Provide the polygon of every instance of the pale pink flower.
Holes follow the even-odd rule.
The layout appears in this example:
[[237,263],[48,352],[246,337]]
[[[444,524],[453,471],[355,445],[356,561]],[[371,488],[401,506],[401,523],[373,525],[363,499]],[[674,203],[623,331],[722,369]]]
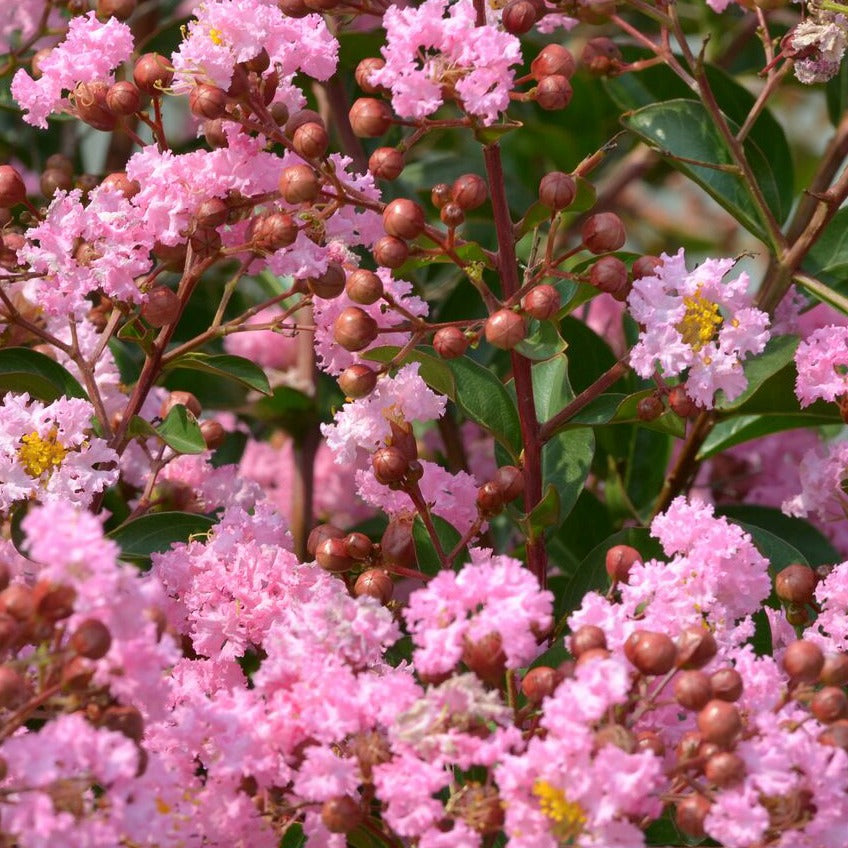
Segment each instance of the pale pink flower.
[[[11,48],[27,41],[35,35],[47,4],[47,0],[22,0],[18,2],[0,4],[0,55],[10,52]],[[51,30],[58,29],[62,22],[58,8],[51,8],[47,20],[47,27]],[[37,48],[44,46],[49,36],[44,39],[40,39],[36,42]]]
[[[224,338],[224,348],[228,353],[244,357],[265,368],[283,370],[291,368],[297,361],[298,340],[296,332],[288,330],[252,329],[246,332],[232,333]],[[279,307],[270,307],[260,311],[245,322],[244,326],[266,325],[282,318],[283,314]],[[286,323],[294,323],[291,318]]]
[[848,561],[835,566],[825,579],[818,584],[815,591],[815,597],[821,608],[816,620],[804,633],[804,638],[819,643],[824,650],[845,652],[848,648]]
[[782,509],[787,514],[799,517],[815,514],[820,521],[827,524],[842,524],[848,516],[848,497],[843,488],[844,482],[848,476],[848,440],[826,444],[807,451],[800,462],[799,471],[801,492],[783,502]]
[[800,343],[795,355],[795,360],[798,373],[796,380],[796,393],[802,406],[808,406],[819,398],[833,402],[848,393],[848,326],[828,326],[816,330]]
[[747,357],[762,352],[769,338],[767,314],[755,308],[747,291],[749,279],[744,272],[733,280],[721,282],[735,264],[733,259],[709,259],[690,273],[686,267],[682,248],[675,256],[662,255],[662,263],[653,274],[635,281],[627,302],[633,317],[643,328],[630,356],[630,363],[639,376],[650,378],[658,367],[665,376],[686,375],[685,386],[687,394],[702,407],[713,408],[716,392],[721,390],[729,402],[745,391],[747,381],[741,364]]
[[48,115],[66,106],[65,92],[73,90],[77,84],[96,81],[112,81],[114,69],[129,58],[133,49],[133,37],[129,26],[112,17],[101,24],[93,11],[84,16],[78,16],[71,19],[65,39],[50,52],[40,63],[42,74],[36,81],[23,69],[19,69],[12,81],[11,94],[25,110],[24,120],[37,127],[46,128]]

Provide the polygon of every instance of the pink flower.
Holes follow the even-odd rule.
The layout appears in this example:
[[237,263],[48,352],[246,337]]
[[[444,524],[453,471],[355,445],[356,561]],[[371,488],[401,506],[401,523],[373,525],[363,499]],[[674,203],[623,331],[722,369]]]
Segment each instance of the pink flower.
[[110,18],[102,24],[91,11],[88,15],[71,18],[66,38],[40,62],[42,74],[36,81],[23,69],[19,69],[12,81],[11,94],[25,110],[24,120],[37,127],[46,128],[48,115],[64,106],[63,92],[73,90],[77,84],[102,80],[111,81],[114,69],[130,57],[133,47],[133,37],[129,27],[115,18]]
[[627,301],[633,317],[643,328],[630,356],[630,362],[636,373],[645,378],[651,377],[657,367],[667,376],[686,374],[685,386],[688,395],[702,407],[713,408],[715,391],[722,390],[727,401],[737,398],[748,385],[741,365],[749,355],[760,353],[768,340],[769,315],[752,306],[747,292],[748,276],[744,273],[724,284],[722,280],[735,263],[730,259],[709,259],[693,271],[686,270],[684,253],[682,248],[675,256],[662,255],[663,262],[654,274],[635,281]]
[[[508,107],[514,76],[512,67],[521,61],[520,43],[517,38],[491,25],[475,27],[475,10],[471,0],[464,0],[451,4],[446,0],[427,0],[417,7],[390,6],[383,19],[387,35],[386,45],[382,50],[386,63],[383,68],[372,73],[369,82],[391,89],[393,107],[400,116],[408,118],[423,118],[435,111],[443,102],[443,86],[447,85],[453,88],[466,111],[488,124],[493,124]],[[467,37],[473,30],[474,38]]]
[[821,522],[838,524],[845,521],[848,514],[848,496],[843,489],[843,483],[848,475],[848,440],[828,444],[806,451],[800,463],[799,472],[801,492],[783,502],[782,508],[785,513],[799,517],[805,517],[813,512]]
[[817,602],[822,606],[816,620],[804,633],[804,638],[818,643],[825,650],[841,652],[848,650],[848,589],[848,561],[835,566],[825,579],[816,586],[815,594]]
[[816,330],[800,343],[795,355],[797,369],[796,392],[802,406],[807,406],[819,398],[833,402],[848,393],[848,326],[827,326]]
[[[256,330],[229,334],[224,340],[225,350],[229,353],[247,358],[264,368],[283,370],[290,368],[296,363],[298,346],[296,333],[292,331],[276,331],[268,329]],[[262,310],[245,322],[244,326],[265,325],[280,319],[283,314],[279,307],[271,307]]]
[[91,435],[90,430],[94,409],[87,400],[63,397],[47,405],[28,396],[9,393],[2,398],[0,420],[0,512],[5,512],[15,503],[29,499],[37,499],[43,502],[60,501],[87,507],[96,493],[117,481],[117,455],[104,440]]

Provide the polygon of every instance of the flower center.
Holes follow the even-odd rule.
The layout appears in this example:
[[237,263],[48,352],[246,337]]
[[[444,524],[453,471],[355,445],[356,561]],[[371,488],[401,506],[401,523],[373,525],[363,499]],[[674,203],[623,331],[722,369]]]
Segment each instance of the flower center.
[[21,438],[21,445],[18,450],[18,456],[25,470],[31,477],[36,478],[60,466],[68,451],[57,439],[57,430],[54,428],[49,431],[46,438],[42,438],[36,431],[25,435]]
[[223,44],[223,39],[221,31],[215,28],[209,28],[209,37],[213,44],[219,46]]
[[683,301],[686,308],[685,315],[676,328],[681,335],[684,342],[697,351],[701,350],[707,343],[714,339],[723,321],[718,305],[703,297],[700,293],[696,291],[695,295],[683,297]]
[[555,787],[543,780],[536,780],[532,792],[539,799],[540,809],[543,814],[553,822],[552,833],[562,844],[569,844],[580,835],[586,822],[586,816],[580,805],[569,800],[564,791]]

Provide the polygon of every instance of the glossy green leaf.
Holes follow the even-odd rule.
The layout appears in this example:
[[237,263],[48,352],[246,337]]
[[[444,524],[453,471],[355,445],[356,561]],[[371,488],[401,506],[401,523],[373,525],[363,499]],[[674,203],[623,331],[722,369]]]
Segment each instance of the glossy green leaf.
[[824,85],[829,119],[834,126],[838,126],[848,109],[848,64],[842,63],[839,72]]
[[552,209],[537,201],[530,206],[516,226],[516,236],[520,238],[530,232],[539,225],[549,221],[554,214]]
[[698,460],[707,459],[733,446],[774,433],[805,427],[812,427],[836,423],[837,418],[835,414],[800,413],[776,413],[757,415],[739,415],[717,423],[704,441],[697,455]]
[[736,524],[751,535],[754,544],[760,553],[769,560],[771,573],[775,574],[787,566],[794,563],[809,564],[804,556],[796,546],[767,529],[745,522],[731,519]]
[[803,267],[812,275],[826,284],[830,285],[838,292],[845,294],[848,289],[848,208],[842,208],[834,216],[810,250],[803,262]]
[[[723,399],[723,394],[718,394],[716,406],[721,410],[729,410],[748,411],[748,401],[754,398],[764,387],[767,381],[792,363],[799,341],[797,336],[784,335],[771,338],[762,353],[745,361],[743,367],[748,383],[747,388],[740,395],[730,402]],[[794,388],[791,394],[794,400]]]
[[[443,567],[430,535],[420,516],[416,516],[413,525],[412,535],[417,557],[417,562],[419,570],[427,574],[433,575],[439,572]],[[434,528],[438,539],[445,554],[449,554],[460,540],[460,534],[451,524],[440,517],[435,515],[431,515]]]
[[548,484],[542,498],[536,505],[527,517],[533,536],[542,535],[547,528],[558,524],[561,511],[560,498],[557,488],[553,484]]
[[63,396],[87,399],[87,395],[80,384],[65,368],[49,357],[39,352],[27,348],[17,347],[9,347],[0,350],[0,396],[7,392],[28,393],[30,397],[49,403]]
[[159,424],[155,426],[138,416],[134,416],[130,423],[129,434],[133,436],[148,436],[157,437],[179,454],[197,454],[206,451],[206,444],[199,426],[193,414],[188,411],[184,405],[176,405],[169,412],[165,419]]
[[144,563],[148,561],[152,553],[160,553],[168,551],[174,543],[187,542],[193,537],[204,538],[215,524],[215,520],[202,514],[167,511],[169,512],[150,513],[128,521],[110,532],[108,536],[120,546],[122,559]]
[[[741,175],[721,168],[733,167],[732,156],[710,115],[700,101],[681,99],[646,106],[622,118],[623,124],[646,143],[660,151],[672,166],[684,173],[703,188],[738,221],[757,237],[767,241],[763,219]],[[783,220],[788,212],[781,195],[782,178],[775,173],[767,152],[761,149],[749,135],[744,146],[747,159],[768,206],[778,220]],[[729,119],[730,130],[736,133],[740,127]]]
[[567,344],[560,335],[555,324],[551,321],[542,321],[532,320],[530,324],[528,336],[516,346],[515,350],[524,356],[535,361],[545,360],[565,350]]
[[208,354],[197,352],[189,352],[179,357],[169,364],[169,370],[185,369],[200,371],[229,379],[267,396],[271,395],[272,391],[266,375],[263,369],[251,361],[243,357],[227,354]]

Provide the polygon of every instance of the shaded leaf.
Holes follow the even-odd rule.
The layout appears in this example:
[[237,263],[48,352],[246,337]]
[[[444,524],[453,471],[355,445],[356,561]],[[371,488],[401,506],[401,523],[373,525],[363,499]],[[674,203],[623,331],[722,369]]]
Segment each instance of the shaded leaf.
[[7,392],[28,393],[31,398],[50,403],[63,396],[88,399],[86,394],[79,382],[61,365],[49,357],[37,351],[20,347],[9,347],[0,350],[0,395]]
[[179,357],[168,365],[168,370],[186,369],[200,371],[227,378],[267,396],[273,394],[264,370],[253,362],[243,357],[227,354],[208,354],[197,352],[189,352]]
[[188,542],[192,536],[204,537],[215,524],[215,520],[205,515],[173,511],[145,514],[127,522],[116,528],[107,535],[121,547],[121,559],[142,563],[148,563],[151,554],[169,551],[173,543]]
[[132,418],[128,431],[131,436],[157,437],[179,454],[198,454],[207,450],[205,441],[199,426],[193,414],[189,412],[185,406],[180,404],[173,407],[163,421],[155,426],[138,416]]

